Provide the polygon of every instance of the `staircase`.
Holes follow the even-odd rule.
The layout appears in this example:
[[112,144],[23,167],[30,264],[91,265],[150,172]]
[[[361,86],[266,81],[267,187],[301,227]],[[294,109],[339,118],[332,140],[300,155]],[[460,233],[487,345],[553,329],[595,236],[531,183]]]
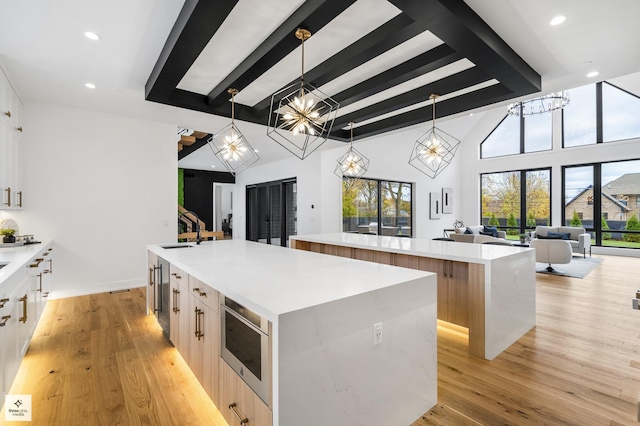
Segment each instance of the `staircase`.
[[195,223],[198,222],[200,227],[200,235],[202,240],[207,240],[211,238],[215,240],[220,240],[224,239],[224,233],[221,231],[210,231],[206,230],[206,225],[202,220],[198,220],[193,214],[187,212],[188,210],[178,204],[178,210],[181,215],[179,220],[181,224],[185,225],[187,231],[178,233],[178,240],[186,240],[187,242],[196,241]]

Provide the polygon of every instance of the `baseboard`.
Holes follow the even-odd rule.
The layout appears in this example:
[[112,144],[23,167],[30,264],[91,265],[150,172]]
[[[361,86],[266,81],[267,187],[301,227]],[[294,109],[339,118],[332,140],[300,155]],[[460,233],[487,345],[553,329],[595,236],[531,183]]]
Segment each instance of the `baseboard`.
[[130,280],[106,283],[103,283],[70,289],[66,289],[54,291],[51,291],[48,298],[51,300],[55,299],[59,299],[101,293],[137,288],[146,286],[146,281],[143,279],[136,279],[134,280]]

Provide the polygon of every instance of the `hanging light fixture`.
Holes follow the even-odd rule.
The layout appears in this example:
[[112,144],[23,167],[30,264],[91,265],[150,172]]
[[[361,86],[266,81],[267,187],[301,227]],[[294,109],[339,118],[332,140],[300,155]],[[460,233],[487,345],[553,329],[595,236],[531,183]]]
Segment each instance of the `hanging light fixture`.
[[366,173],[370,162],[368,158],[363,155],[353,147],[353,122],[350,122],[350,131],[351,135],[350,140],[350,148],[346,153],[337,160],[337,164],[334,171],[334,174],[341,178],[351,178],[358,179]]
[[416,141],[409,162],[408,163],[430,177],[434,178],[451,163],[460,144],[459,140],[445,132],[435,126],[436,113],[435,112],[435,102],[439,95],[433,94],[429,96],[433,101],[432,128]]
[[231,88],[227,91],[231,96],[231,104],[232,108],[231,123],[209,139],[208,144],[215,155],[233,175],[241,172],[256,162],[259,158],[256,152],[236,126],[234,122],[234,98],[239,90]]
[[569,91],[562,91],[560,92],[556,92],[533,99],[511,104],[508,107],[508,113],[515,116],[541,114],[563,108],[570,102]]
[[311,35],[309,30],[298,28],[295,35],[301,41],[302,59],[302,71],[299,83],[295,83],[277,92],[272,95],[268,129],[267,134],[279,144],[301,159],[305,158],[325,142],[332,128],[339,107],[338,103],[304,80],[304,43]]

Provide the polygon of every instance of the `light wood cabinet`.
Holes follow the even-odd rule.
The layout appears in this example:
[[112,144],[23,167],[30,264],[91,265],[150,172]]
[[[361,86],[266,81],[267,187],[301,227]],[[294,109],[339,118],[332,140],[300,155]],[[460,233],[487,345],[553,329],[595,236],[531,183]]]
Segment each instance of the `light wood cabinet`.
[[218,302],[219,298],[217,291],[193,277],[189,276],[189,301],[188,316],[189,326],[188,333],[189,337],[186,361],[201,384],[216,406],[219,406],[218,368],[220,353],[220,327]]
[[468,264],[461,262],[429,258],[421,258],[419,264],[419,269],[433,272],[437,274],[438,295],[437,312],[438,319],[456,324],[465,327],[469,327]]
[[0,209],[21,209],[23,205],[22,173],[21,160],[23,138],[22,109],[22,105],[19,99],[2,70],[0,68],[0,187],[2,191]]
[[[234,371],[225,362],[221,360],[219,369],[220,373],[220,404],[216,404],[230,426],[243,426],[246,424],[260,426],[272,426],[272,412],[268,407]],[[245,423],[241,422],[245,419]]]
[[189,332],[189,304],[188,275],[173,265],[170,265],[170,286],[171,294],[170,307],[171,311],[170,316],[170,340],[186,360],[188,356],[188,345],[190,337]]

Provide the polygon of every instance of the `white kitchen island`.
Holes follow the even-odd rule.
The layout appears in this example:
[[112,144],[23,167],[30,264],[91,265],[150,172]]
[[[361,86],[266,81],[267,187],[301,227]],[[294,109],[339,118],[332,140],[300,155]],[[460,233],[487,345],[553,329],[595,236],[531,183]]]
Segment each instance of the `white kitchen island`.
[[[220,302],[225,295],[272,322],[272,397],[270,402],[273,424],[281,426],[310,425],[373,425],[388,426],[409,425],[437,403],[437,381],[436,276],[431,273],[237,240],[206,242],[189,248],[167,249],[157,245],[148,246],[148,250],[195,279],[205,283],[220,293]],[[382,343],[373,345],[373,324],[382,323]],[[225,362],[220,360],[221,372]]]
[[303,250],[435,272],[438,277],[438,318],[465,327],[469,328],[469,352],[474,355],[492,360],[536,325],[535,249],[494,245],[346,233],[291,236],[291,247]]

